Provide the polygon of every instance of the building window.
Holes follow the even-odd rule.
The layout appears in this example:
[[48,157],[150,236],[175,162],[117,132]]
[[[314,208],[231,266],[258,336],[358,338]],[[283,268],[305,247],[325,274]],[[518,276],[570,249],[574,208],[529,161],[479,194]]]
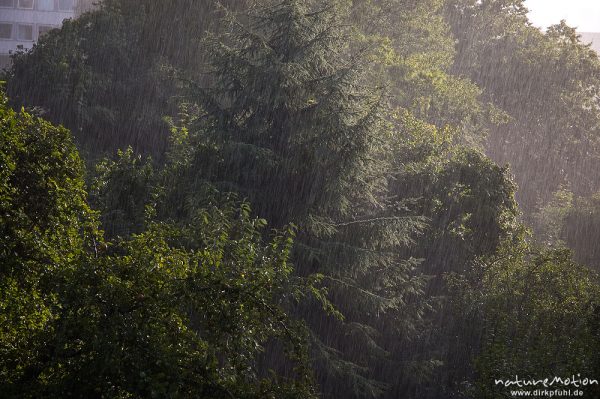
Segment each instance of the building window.
[[18,25],[18,39],[21,40],[28,41],[32,41],[33,39],[33,26],[31,25]]
[[74,0],[59,0],[59,9],[62,11],[73,11],[74,7]]
[[45,25],[39,25],[38,28],[38,38],[41,37],[46,34],[54,28],[53,26]]
[[10,23],[0,23],[0,39],[12,39],[12,24]]
[[38,0],[37,3],[37,8],[40,10],[49,11],[53,11],[54,9],[54,0]]
[[27,9],[33,9],[34,1],[35,0],[18,0],[18,8]]
[[0,0],[0,7],[13,8],[14,6],[14,0]]

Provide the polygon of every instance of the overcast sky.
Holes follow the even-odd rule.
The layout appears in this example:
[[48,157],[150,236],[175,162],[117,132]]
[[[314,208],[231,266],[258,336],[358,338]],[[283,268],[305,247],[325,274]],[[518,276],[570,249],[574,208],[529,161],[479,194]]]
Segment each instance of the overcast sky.
[[537,27],[545,28],[550,25],[560,22],[561,19],[565,19],[570,26],[577,27],[578,32],[600,32],[600,0],[525,0],[526,7],[530,10],[529,19]]

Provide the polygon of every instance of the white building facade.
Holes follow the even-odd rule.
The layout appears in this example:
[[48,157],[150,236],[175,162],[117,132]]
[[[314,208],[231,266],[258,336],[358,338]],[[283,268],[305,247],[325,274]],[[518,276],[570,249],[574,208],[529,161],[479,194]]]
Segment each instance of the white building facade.
[[0,68],[6,67],[10,61],[10,54],[16,51],[30,49],[40,36],[52,29],[60,27],[64,20],[75,17],[77,0],[0,0]]

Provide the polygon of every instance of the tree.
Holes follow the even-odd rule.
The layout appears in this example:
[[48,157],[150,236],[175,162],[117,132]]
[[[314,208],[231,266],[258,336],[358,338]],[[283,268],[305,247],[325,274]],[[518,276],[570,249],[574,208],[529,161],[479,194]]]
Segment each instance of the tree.
[[446,272],[464,272],[469,262],[480,256],[491,255],[496,251],[501,241],[513,233],[517,225],[518,207],[514,199],[516,188],[509,174],[508,167],[500,167],[480,152],[453,143],[453,133],[451,129],[441,130],[419,120],[407,112],[397,114],[397,123],[402,126],[394,151],[394,167],[397,175],[389,191],[405,200],[413,199],[412,213],[427,217],[428,222],[422,237],[409,251],[413,256],[424,259],[423,268],[425,273],[440,276]]
[[[74,20],[65,21],[61,28],[53,30],[38,41],[31,51],[15,55],[7,77],[7,91],[14,107],[28,106],[42,112],[51,122],[63,124],[74,132],[78,143],[88,160],[93,162],[119,149],[130,146],[138,152],[160,159],[166,149],[169,131],[163,117],[177,113],[177,97],[180,93],[180,83],[177,78],[178,70],[193,71],[204,61],[199,39],[208,31],[216,29],[216,3],[181,0],[166,3],[154,0],[135,1],[123,0],[105,0],[95,9]],[[231,2],[239,7],[243,2]]]
[[569,186],[576,195],[587,196],[599,189],[591,171],[597,170],[598,124],[599,119],[598,96],[600,65],[597,54],[588,46],[581,43],[575,30],[562,22],[549,28],[545,34],[529,24],[526,15],[527,11],[522,0],[496,0],[484,1],[458,0],[447,3],[446,17],[459,44],[452,73],[470,77],[483,91],[483,99],[494,104],[510,116],[507,123],[492,127],[486,147],[491,158],[499,164],[509,163],[520,188],[517,197],[526,217],[530,219],[537,205],[548,202],[560,186]]
[[493,255],[518,229],[518,208],[514,198],[515,187],[506,167],[499,167],[478,151],[454,144],[453,129],[441,130],[416,118],[406,111],[397,113],[396,124],[401,126],[394,149],[394,165],[395,177],[389,191],[399,198],[410,201],[410,211],[427,219],[427,223],[422,233],[411,247],[407,248],[405,256],[423,259],[420,267],[423,273],[429,276],[425,289],[426,297],[435,305],[426,315],[427,322],[418,334],[418,338],[402,349],[422,358],[434,359],[433,367],[417,370],[420,380],[399,384],[386,393],[386,397],[404,397],[427,398],[454,397],[463,389],[462,382],[474,380],[471,355],[477,351],[480,319],[467,312],[471,304],[466,301],[457,306],[453,300],[453,289],[447,277],[456,275],[466,279],[473,278],[473,269],[481,257]]
[[[466,320],[479,320],[480,333],[473,336],[480,341],[480,348],[471,351],[477,374],[476,385],[466,384],[463,392],[473,397],[501,398],[506,396],[508,387],[493,384],[495,379],[512,380],[518,375],[521,379],[568,378],[579,375],[583,378],[591,378],[598,373],[597,347],[598,343],[598,329],[595,323],[599,285],[598,276],[587,267],[576,264],[568,250],[539,250],[525,243],[520,237],[506,242],[497,254],[482,261],[468,280],[457,278],[453,280],[459,294],[455,296],[457,310],[469,316]],[[585,395],[595,395],[598,386],[585,388]]]
[[[168,223],[153,219],[152,204],[146,204],[146,222],[134,236],[130,231],[127,238],[105,241],[97,227],[98,215],[87,206],[82,164],[68,131],[26,113],[10,111],[3,95],[0,110],[1,134],[0,203],[1,217],[0,322],[0,387],[5,397],[116,397],[139,398],[147,397],[278,398],[316,398],[309,362],[304,325],[285,312],[307,295],[323,299],[323,292],[314,286],[318,278],[304,279],[294,277],[289,257],[293,241],[293,229],[273,233],[267,243],[262,232],[267,222],[251,216],[250,207],[231,198],[222,197],[218,207],[214,204],[195,209],[190,220]],[[268,348],[278,349],[288,360],[289,369],[276,371],[262,360]],[[108,186],[123,181],[123,174],[109,173],[104,176]],[[135,208],[125,211],[135,217]],[[107,170],[119,170],[112,165]]]
[[[566,188],[562,187],[554,193],[552,198],[546,203],[541,205],[536,211],[533,216],[534,231],[538,240],[546,245],[560,247],[565,245],[563,238],[563,230],[565,227],[566,219],[573,210],[574,206],[574,196],[572,192]],[[569,224],[575,226],[578,223]]]
[[118,236],[126,237],[132,234],[141,232],[145,226],[146,205],[152,204],[156,182],[155,171],[150,159],[143,160],[140,155],[135,156],[130,146],[126,151],[118,150],[116,160],[104,159],[97,164],[90,192],[90,199],[94,207],[100,211],[100,221],[106,236],[112,238]]
[[561,237],[569,248],[573,249],[576,260],[589,266],[597,271],[600,271],[600,256],[597,244],[597,240],[600,235],[600,195],[597,193],[589,197],[585,198],[580,197],[575,200],[573,205],[568,211],[566,215],[560,232]]
[[[152,224],[148,229],[126,241],[114,243],[98,257],[88,257],[76,269],[61,275],[63,282],[57,287],[61,303],[60,317],[55,323],[55,335],[36,350],[39,369],[35,379],[21,379],[18,393],[31,397],[158,397],[264,398],[302,398],[314,396],[302,325],[289,319],[282,306],[285,302],[299,300],[310,288],[289,276],[293,267],[286,261],[292,242],[290,232],[275,236],[271,243],[263,244],[259,231],[265,221],[250,218],[250,209],[245,205],[237,209],[224,204],[198,213],[194,222],[184,227],[160,223]],[[286,375],[260,375],[257,362],[265,346],[275,339],[297,366]]]
[[[300,228],[293,259],[300,274],[323,273],[334,303],[345,316],[344,322],[326,317],[313,306],[299,311],[311,325],[316,339],[314,347],[321,381],[326,382],[325,393],[365,397],[377,396],[385,385],[377,380],[377,370],[388,351],[383,347],[394,340],[387,336],[381,336],[378,331],[385,330],[399,341],[415,334],[427,301],[417,301],[425,281],[416,268],[417,260],[401,258],[400,248],[411,243],[411,233],[418,230],[422,220],[408,215],[402,204],[387,196],[390,126],[385,118],[384,98],[380,89],[370,86],[368,80],[374,76],[368,66],[367,50],[353,38],[347,24],[347,9],[338,2],[313,2],[285,1],[252,9],[243,16],[228,14],[223,23],[228,25],[227,35],[208,37],[206,44],[211,62],[211,84],[204,87],[196,83],[190,85],[190,109],[196,108],[196,115],[181,129],[194,151],[190,156],[190,166],[179,177],[193,183],[203,178],[223,189],[236,191],[249,199],[258,215],[272,221],[276,227],[292,221]],[[395,359],[393,365],[406,364],[405,359]]]
[[595,194],[589,197],[576,197],[568,189],[563,189],[556,192],[552,201],[540,209],[536,215],[536,226],[539,230],[538,235],[552,246],[572,248],[576,260],[598,271],[600,267],[600,258],[597,245],[600,229],[600,210],[599,195]]
[[[4,101],[0,201],[2,272],[0,299],[0,390],[13,397],[180,397],[301,398],[317,396],[313,373],[326,397],[431,399],[502,394],[490,388],[490,378],[519,370],[553,372],[597,372],[600,359],[587,350],[598,343],[597,282],[594,273],[575,264],[565,250],[536,249],[523,235],[508,167],[498,166],[479,150],[488,132],[487,152],[500,162],[510,161],[522,188],[518,196],[541,241],[556,247],[565,242],[576,249],[576,259],[595,262],[596,212],[594,175],[581,168],[596,164],[597,59],[566,24],[554,26],[545,35],[528,25],[521,0],[390,0],[230,1],[223,8],[209,1],[106,0],[101,7],[43,38],[31,53],[17,55],[8,77],[15,108],[23,104],[74,130],[89,163],[118,148],[128,148],[98,163],[92,175],[88,207],[81,164],[68,132],[23,112],[9,111]],[[521,318],[529,314],[544,330]],[[540,101],[523,101],[530,94]]]
[[482,101],[480,89],[468,79],[460,75],[451,73],[455,55],[454,40],[450,27],[442,12],[445,2],[438,0],[415,1],[399,0],[371,1],[357,0],[352,2],[352,21],[361,35],[362,41],[378,46],[375,58],[378,68],[383,70],[389,89],[390,100],[393,106],[407,110],[414,116],[443,130],[452,129],[454,141],[481,149],[489,127],[503,119],[502,113],[491,104]]
[[84,254],[97,236],[95,215],[87,205],[83,179],[83,165],[67,130],[50,124],[23,111],[17,113],[8,107],[6,97],[3,90],[0,94],[0,317],[0,373],[4,389],[18,381],[37,365],[35,359],[37,347],[54,333],[54,322],[58,316],[60,303],[54,292],[55,276],[59,270],[72,268],[76,259]]

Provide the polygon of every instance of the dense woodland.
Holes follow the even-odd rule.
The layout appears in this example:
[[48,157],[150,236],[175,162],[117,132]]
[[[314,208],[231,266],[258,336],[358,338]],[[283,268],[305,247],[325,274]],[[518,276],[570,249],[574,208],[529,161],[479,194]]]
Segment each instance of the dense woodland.
[[[600,377],[600,60],[563,21],[543,32],[529,24],[522,0],[242,0],[214,1],[105,0],[99,7],[43,37],[31,51],[14,55],[12,66],[4,72],[0,104],[0,394],[9,398],[382,398],[428,399],[509,398],[507,388],[494,385],[494,378]],[[599,397],[598,385],[584,388],[586,398]]]

